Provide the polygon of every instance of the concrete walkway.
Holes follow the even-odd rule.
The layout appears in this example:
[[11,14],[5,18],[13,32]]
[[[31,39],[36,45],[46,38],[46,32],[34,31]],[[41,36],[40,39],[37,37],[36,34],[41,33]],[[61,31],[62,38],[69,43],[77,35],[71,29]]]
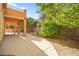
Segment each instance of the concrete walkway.
[[21,56],[48,56],[46,55],[53,56],[57,56],[57,53],[55,49],[54,48],[50,43],[43,39],[30,34],[28,34],[24,37],[20,35],[19,36],[17,35],[11,35],[5,36],[5,38],[3,40],[2,46],[0,48],[0,55],[8,55]]

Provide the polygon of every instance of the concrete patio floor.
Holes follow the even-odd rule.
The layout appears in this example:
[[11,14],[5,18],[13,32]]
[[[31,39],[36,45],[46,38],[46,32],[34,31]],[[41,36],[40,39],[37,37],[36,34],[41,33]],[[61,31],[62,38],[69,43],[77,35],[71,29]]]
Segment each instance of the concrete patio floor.
[[[43,40],[45,42],[45,46],[44,43],[43,44],[42,39],[33,35],[28,34],[24,37],[20,35],[6,35],[3,40],[2,45],[0,47],[0,55],[6,55],[19,56],[45,56],[49,55],[53,56],[57,56],[57,53],[55,49],[54,50],[54,46],[53,49],[51,45],[48,44],[50,43],[47,43]],[[37,41],[36,42],[36,40],[37,40]],[[41,45],[40,46],[40,44],[41,44]],[[52,54],[52,52],[53,52],[53,53]]]

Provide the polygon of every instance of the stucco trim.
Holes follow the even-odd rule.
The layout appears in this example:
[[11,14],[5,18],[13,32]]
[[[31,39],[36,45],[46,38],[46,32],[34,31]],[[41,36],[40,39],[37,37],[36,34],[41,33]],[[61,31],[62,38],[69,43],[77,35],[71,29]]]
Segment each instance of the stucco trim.
[[13,18],[20,20],[24,20],[26,18],[23,18],[11,16],[4,15],[4,17]]

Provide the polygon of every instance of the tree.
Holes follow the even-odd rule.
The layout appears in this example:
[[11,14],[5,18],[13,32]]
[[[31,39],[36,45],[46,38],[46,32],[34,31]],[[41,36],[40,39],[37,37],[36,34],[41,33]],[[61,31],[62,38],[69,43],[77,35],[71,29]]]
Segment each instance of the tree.
[[[54,4],[50,3],[47,3],[43,4],[38,4],[36,5],[40,7],[40,11],[39,9],[40,13],[44,13],[45,17],[43,22],[41,22],[40,33],[41,34],[45,36],[54,36],[59,34],[60,32],[61,34],[61,30],[64,28],[62,27],[73,28],[78,27],[79,29],[79,15],[78,17],[79,13],[79,4],[71,4],[73,3],[69,4],[68,3],[64,4],[62,3],[60,4],[61,3]],[[60,31],[57,29],[61,29]],[[54,29],[55,29],[55,30],[54,31]],[[53,33],[53,34],[52,35],[52,33]]]
[[34,18],[27,18],[27,26],[28,32],[35,32],[35,30],[37,26],[38,21],[33,19]]

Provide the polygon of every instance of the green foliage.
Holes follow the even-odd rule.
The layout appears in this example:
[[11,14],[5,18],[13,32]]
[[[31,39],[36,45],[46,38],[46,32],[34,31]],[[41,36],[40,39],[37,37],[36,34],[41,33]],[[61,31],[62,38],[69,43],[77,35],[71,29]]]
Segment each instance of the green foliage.
[[27,18],[27,28],[28,32],[33,32],[38,22],[32,18]]
[[41,35],[49,37],[49,36],[54,37],[60,36],[59,35],[61,32],[61,30],[60,30],[62,27],[54,22],[46,20],[43,22],[42,22],[40,30],[40,33]]
[[27,18],[27,27],[30,27],[30,22],[31,24],[30,18]]
[[30,30],[31,21],[30,18],[27,18],[27,32],[31,31]]
[[19,31],[22,32],[23,32],[24,27],[23,29],[23,23],[20,23]]
[[6,28],[10,29],[14,29],[15,28],[14,25],[7,25]]
[[[38,4],[36,5],[40,7],[40,13],[44,13],[46,15],[44,16],[46,17],[43,19],[47,21],[44,21],[41,23],[40,34],[44,35],[45,36],[57,36],[59,32],[59,35],[62,30],[61,26],[62,27],[63,26],[64,27],[71,28],[78,27],[79,29],[79,4],[71,4],[73,3],[69,4],[68,3],[64,4],[62,3],[60,4],[61,3],[54,4],[50,3],[46,4],[48,3],[44,4]],[[61,27],[61,31],[60,29]],[[55,33],[55,34],[54,35],[54,33]]]

